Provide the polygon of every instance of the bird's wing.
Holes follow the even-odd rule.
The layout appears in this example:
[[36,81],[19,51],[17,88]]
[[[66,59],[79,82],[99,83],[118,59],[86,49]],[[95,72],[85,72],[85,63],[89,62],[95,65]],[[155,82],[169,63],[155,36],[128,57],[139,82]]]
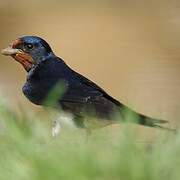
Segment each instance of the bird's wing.
[[94,83],[88,79],[81,75],[73,71],[72,73],[74,78],[75,77],[76,77],[73,83],[69,83],[69,87],[62,98],[60,100],[61,107],[66,111],[70,111],[71,113],[79,115],[83,115],[84,113],[91,116],[92,115],[102,119],[111,119],[114,115],[114,113],[119,112],[119,107],[121,104],[116,100],[110,96],[102,89]]
[[61,101],[71,102],[78,103],[87,103],[91,101],[91,102],[96,100],[97,102],[98,98],[99,98],[103,96],[103,94],[97,90],[92,88],[90,88],[83,84],[77,85],[73,84],[67,91],[62,98]]
[[[61,76],[61,79],[67,82],[68,86],[66,91],[64,95],[60,100],[62,103],[62,101],[77,102],[84,103],[92,101],[96,101],[97,104],[99,100],[99,99],[103,99],[106,101],[108,101],[117,106],[119,106],[122,104],[109,95],[101,88],[93,82],[87,78],[82,75],[78,73],[72,69],[60,58],[59,59],[58,57],[59,61],[55,61],[56,67],[53,69],[56,69],[58,71],[57,73],[60,78]],[[61,69],[61,71],[58,70]]]
[[97,97],[101,97],[100,96],[105,98],[106,99],[119,106],[121,105],[121,103],[109,95],[100,87],[92,81],[88,79],[82,75],[72,70],[74,74],[79,80],[83,86],[83,88],[87,89],[86,90],[86,91],[85,95],[84,93],[85,97],[87,92],[87,98],[89,93],[89,95],[91,95],[97,99]]
[[62,99],[61,100],[61,101],[74,102],[84,103],[91,102],[102,103],[102,100],[105,100],[110,102],[116,105],[121,105],[120,102],[115,99],[109,95],[101,88],[93,82],[80,74],[72,70],[72,73],[75,78],[76,76],[76,80],[75,83],[70,83],[70,87],[69,88]]

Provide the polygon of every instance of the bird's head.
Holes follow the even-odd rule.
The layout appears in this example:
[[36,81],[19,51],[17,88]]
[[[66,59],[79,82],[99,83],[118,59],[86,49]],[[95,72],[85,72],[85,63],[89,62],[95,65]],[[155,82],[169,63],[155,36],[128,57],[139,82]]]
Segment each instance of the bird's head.
[[42,61],[48,56],[53,53],[51,49],[51,48],[46,41],[39,37],[35,36],[25,36],[17,39],[7,48],[2,50],[1,53],[4,55],[12,56],[15,60],[22,64],[25,69],[27,72],[31,70],[32,67]]

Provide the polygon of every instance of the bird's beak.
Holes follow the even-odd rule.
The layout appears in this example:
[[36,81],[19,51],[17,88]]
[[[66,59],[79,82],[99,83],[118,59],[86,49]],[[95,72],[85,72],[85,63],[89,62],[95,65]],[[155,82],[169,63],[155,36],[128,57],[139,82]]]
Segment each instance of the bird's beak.
[[1,51],[1,54],[8,56],[15,55],[19,53],[21,53],[23,52],[19,49],[15,49],[9,46],[9,47],[6,48]]
[[14,41],[13,44],[6,48],[1,51],[1,54],[8,56],[12,56],[15,60],[22,64],[26,71],[29,71],[35,63],[33,59],[29,54],[25,52],[20,49],[17,48],[17,46],[21,43],[22,43],[20,39],[18,39]]
[[19,44],[20,45],[22,43],[20,39],[19,38],[15,40],[10,46],[6,48],[1,51],[1,54],[8,56],[17,55],[15,54],[22,53],[22,50],[21,50],[17,48]]

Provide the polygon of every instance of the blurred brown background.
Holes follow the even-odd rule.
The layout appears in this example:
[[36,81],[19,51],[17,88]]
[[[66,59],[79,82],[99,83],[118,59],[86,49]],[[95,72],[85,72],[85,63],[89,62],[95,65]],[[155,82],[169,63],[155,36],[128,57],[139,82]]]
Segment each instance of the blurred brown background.
[[[136,110],[145,114],[158,118],[171,120],[171,124],[177,125],[180,120],[180,1],[156,0],[128,0],[124,1],[120,0],[101,0],[97,1],[63,0],[39,1],[35,0],[27,1],[15,0],[17,1],[5,0],[0,0],[0,21],[1,25],[0,32],[0,49],[5,47],[16,38],[23,35],[35,35],[40,36],[48,41],[57,55],[63,58],[72,67],[77,71],[85,75],[97,83],[122,102],[128,104]],[[16,107],[20,104],[36,110],[35,106],[28,102],[21,92],[21,88],[25,80],[26,73],[22,67],[10,58],[1,56],[0,61],[0,90],[3,95],[7,96],[12,107]]]

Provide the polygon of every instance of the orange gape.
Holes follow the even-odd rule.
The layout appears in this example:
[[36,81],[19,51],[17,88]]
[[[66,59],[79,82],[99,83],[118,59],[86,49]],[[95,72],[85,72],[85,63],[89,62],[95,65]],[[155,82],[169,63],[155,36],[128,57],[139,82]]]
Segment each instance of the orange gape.
[[26,71],[28,71],[32,68],[33,62],[33,60],[31,56],[27,53],[22,52],[20,53],[15,54],[17,55],[12,55],[13,58],[17,61],[22,64]]

